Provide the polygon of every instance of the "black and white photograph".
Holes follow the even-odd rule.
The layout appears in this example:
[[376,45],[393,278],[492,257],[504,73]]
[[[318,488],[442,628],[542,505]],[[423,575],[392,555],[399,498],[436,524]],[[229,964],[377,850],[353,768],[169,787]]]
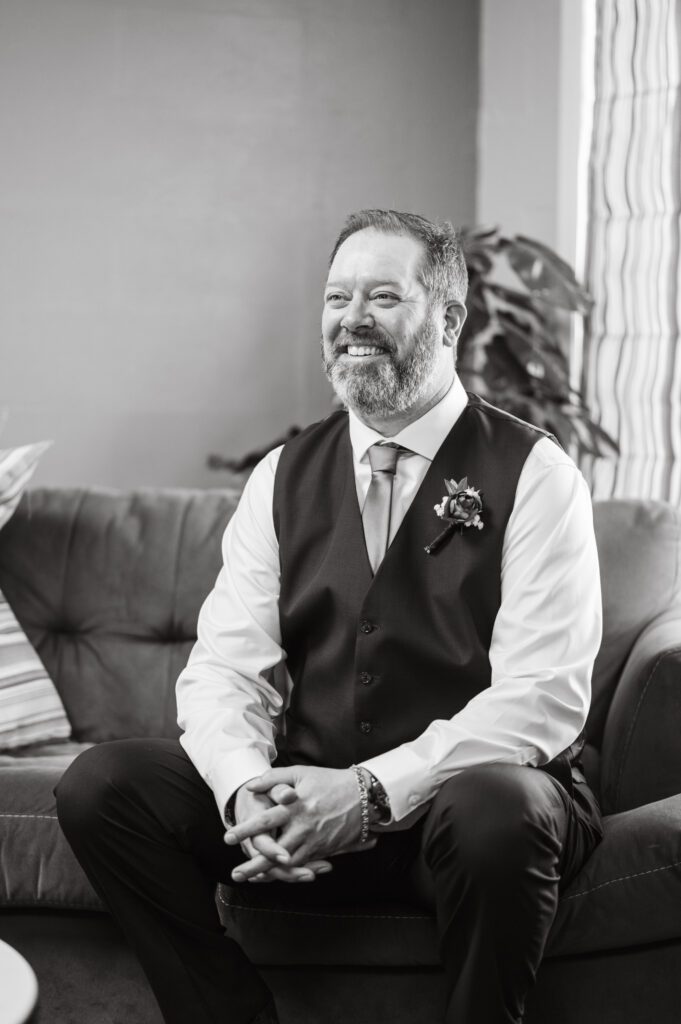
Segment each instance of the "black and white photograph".
[[679,1024],[681,1001],[681,0],[0,0],[0,1024]]

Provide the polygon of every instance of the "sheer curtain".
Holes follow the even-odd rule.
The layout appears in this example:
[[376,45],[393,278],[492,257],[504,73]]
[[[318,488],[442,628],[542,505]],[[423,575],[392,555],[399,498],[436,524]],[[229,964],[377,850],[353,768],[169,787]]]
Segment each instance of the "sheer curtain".
[[582,370],[584,389],[594,417],[620,442],[620,457],[582,458],[582,469],[592,485],[594,497],[653,497],[681,503],[681,167],[681,85],[679,71],[681,0],[596,0],[594,107],[589,166],[587,279],[595,304],[585,342]]

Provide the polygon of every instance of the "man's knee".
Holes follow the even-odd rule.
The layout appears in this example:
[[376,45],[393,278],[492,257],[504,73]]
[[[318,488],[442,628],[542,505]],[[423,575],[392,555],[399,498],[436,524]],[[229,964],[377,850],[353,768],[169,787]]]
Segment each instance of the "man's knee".
[[144,747],[124,740],[98,744],[82,752],[66,770],[54,791],[56,799],[58,818],[62,829],[69,838],[99,828],[107,813],[111,799],[133,789],[139,789],[149,757]]
[[424,824],[424,854],[432,869],[455,858],[458,864],[472,871],[487,874],[508,874],[520,870],[536,859],[538,853],[558,860],[565,817],[565,806],[557,786],[545,773],[533,768],[510,765],[487,765],[464,770],[445,782],[434,799]]

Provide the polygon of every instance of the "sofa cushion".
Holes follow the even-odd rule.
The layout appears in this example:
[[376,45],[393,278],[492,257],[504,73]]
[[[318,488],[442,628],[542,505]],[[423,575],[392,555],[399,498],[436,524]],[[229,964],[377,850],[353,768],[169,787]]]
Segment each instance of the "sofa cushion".
[[70,849],[58,823],[53,789],[64,771],[78,753],[90,745],[68,742],[22,751],[20,755],[0,754],[0,862],[0,904],[4,907],[32,907],[76,909],[103,909]]
[[38,489],[27,494],[0,537],[0,584],[56,684],[72,724],[74,739],[91,742],[139,736],[177,736],[175,684],[195,640],[199,607],[213,585],[221,564],[221,538],[238,498],[238,489],[221,491],[141,491],[129,493],[102,490]]
[[[558,911],[549,938],[546,956],[560,956],[626,948],[681,937],[681,919],[677,910],[681,902],[681,796],[676,796],[604,819],[605,837],[588,862],[561,895]],[[268,965],[429,966],[439,964],[435,924],[431,915],[398,902],[372,905],[359,904],[322,908],[314,905],[310,886],[303,895],[279,887],[275,899],[273,886],[245,886],[219,886],[218,899],[222,921],[230,935],[237,939],[257,964]]]
[[557,917],[551,932],[548,953],[554,955],[581,953],[637,946],[681,937],[681,795],[676,795],[649,804],[606,817],[604,839],[562,896]]

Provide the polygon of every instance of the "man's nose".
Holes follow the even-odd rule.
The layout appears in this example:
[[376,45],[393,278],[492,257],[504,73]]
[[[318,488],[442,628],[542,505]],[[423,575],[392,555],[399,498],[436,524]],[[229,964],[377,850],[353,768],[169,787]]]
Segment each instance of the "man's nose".
[[363,329],[369,329],[375,326],[375,322],[373,317],[368,308],[368,304],[358,296],[345,309],[341,323],[341,327],[353,332]]

